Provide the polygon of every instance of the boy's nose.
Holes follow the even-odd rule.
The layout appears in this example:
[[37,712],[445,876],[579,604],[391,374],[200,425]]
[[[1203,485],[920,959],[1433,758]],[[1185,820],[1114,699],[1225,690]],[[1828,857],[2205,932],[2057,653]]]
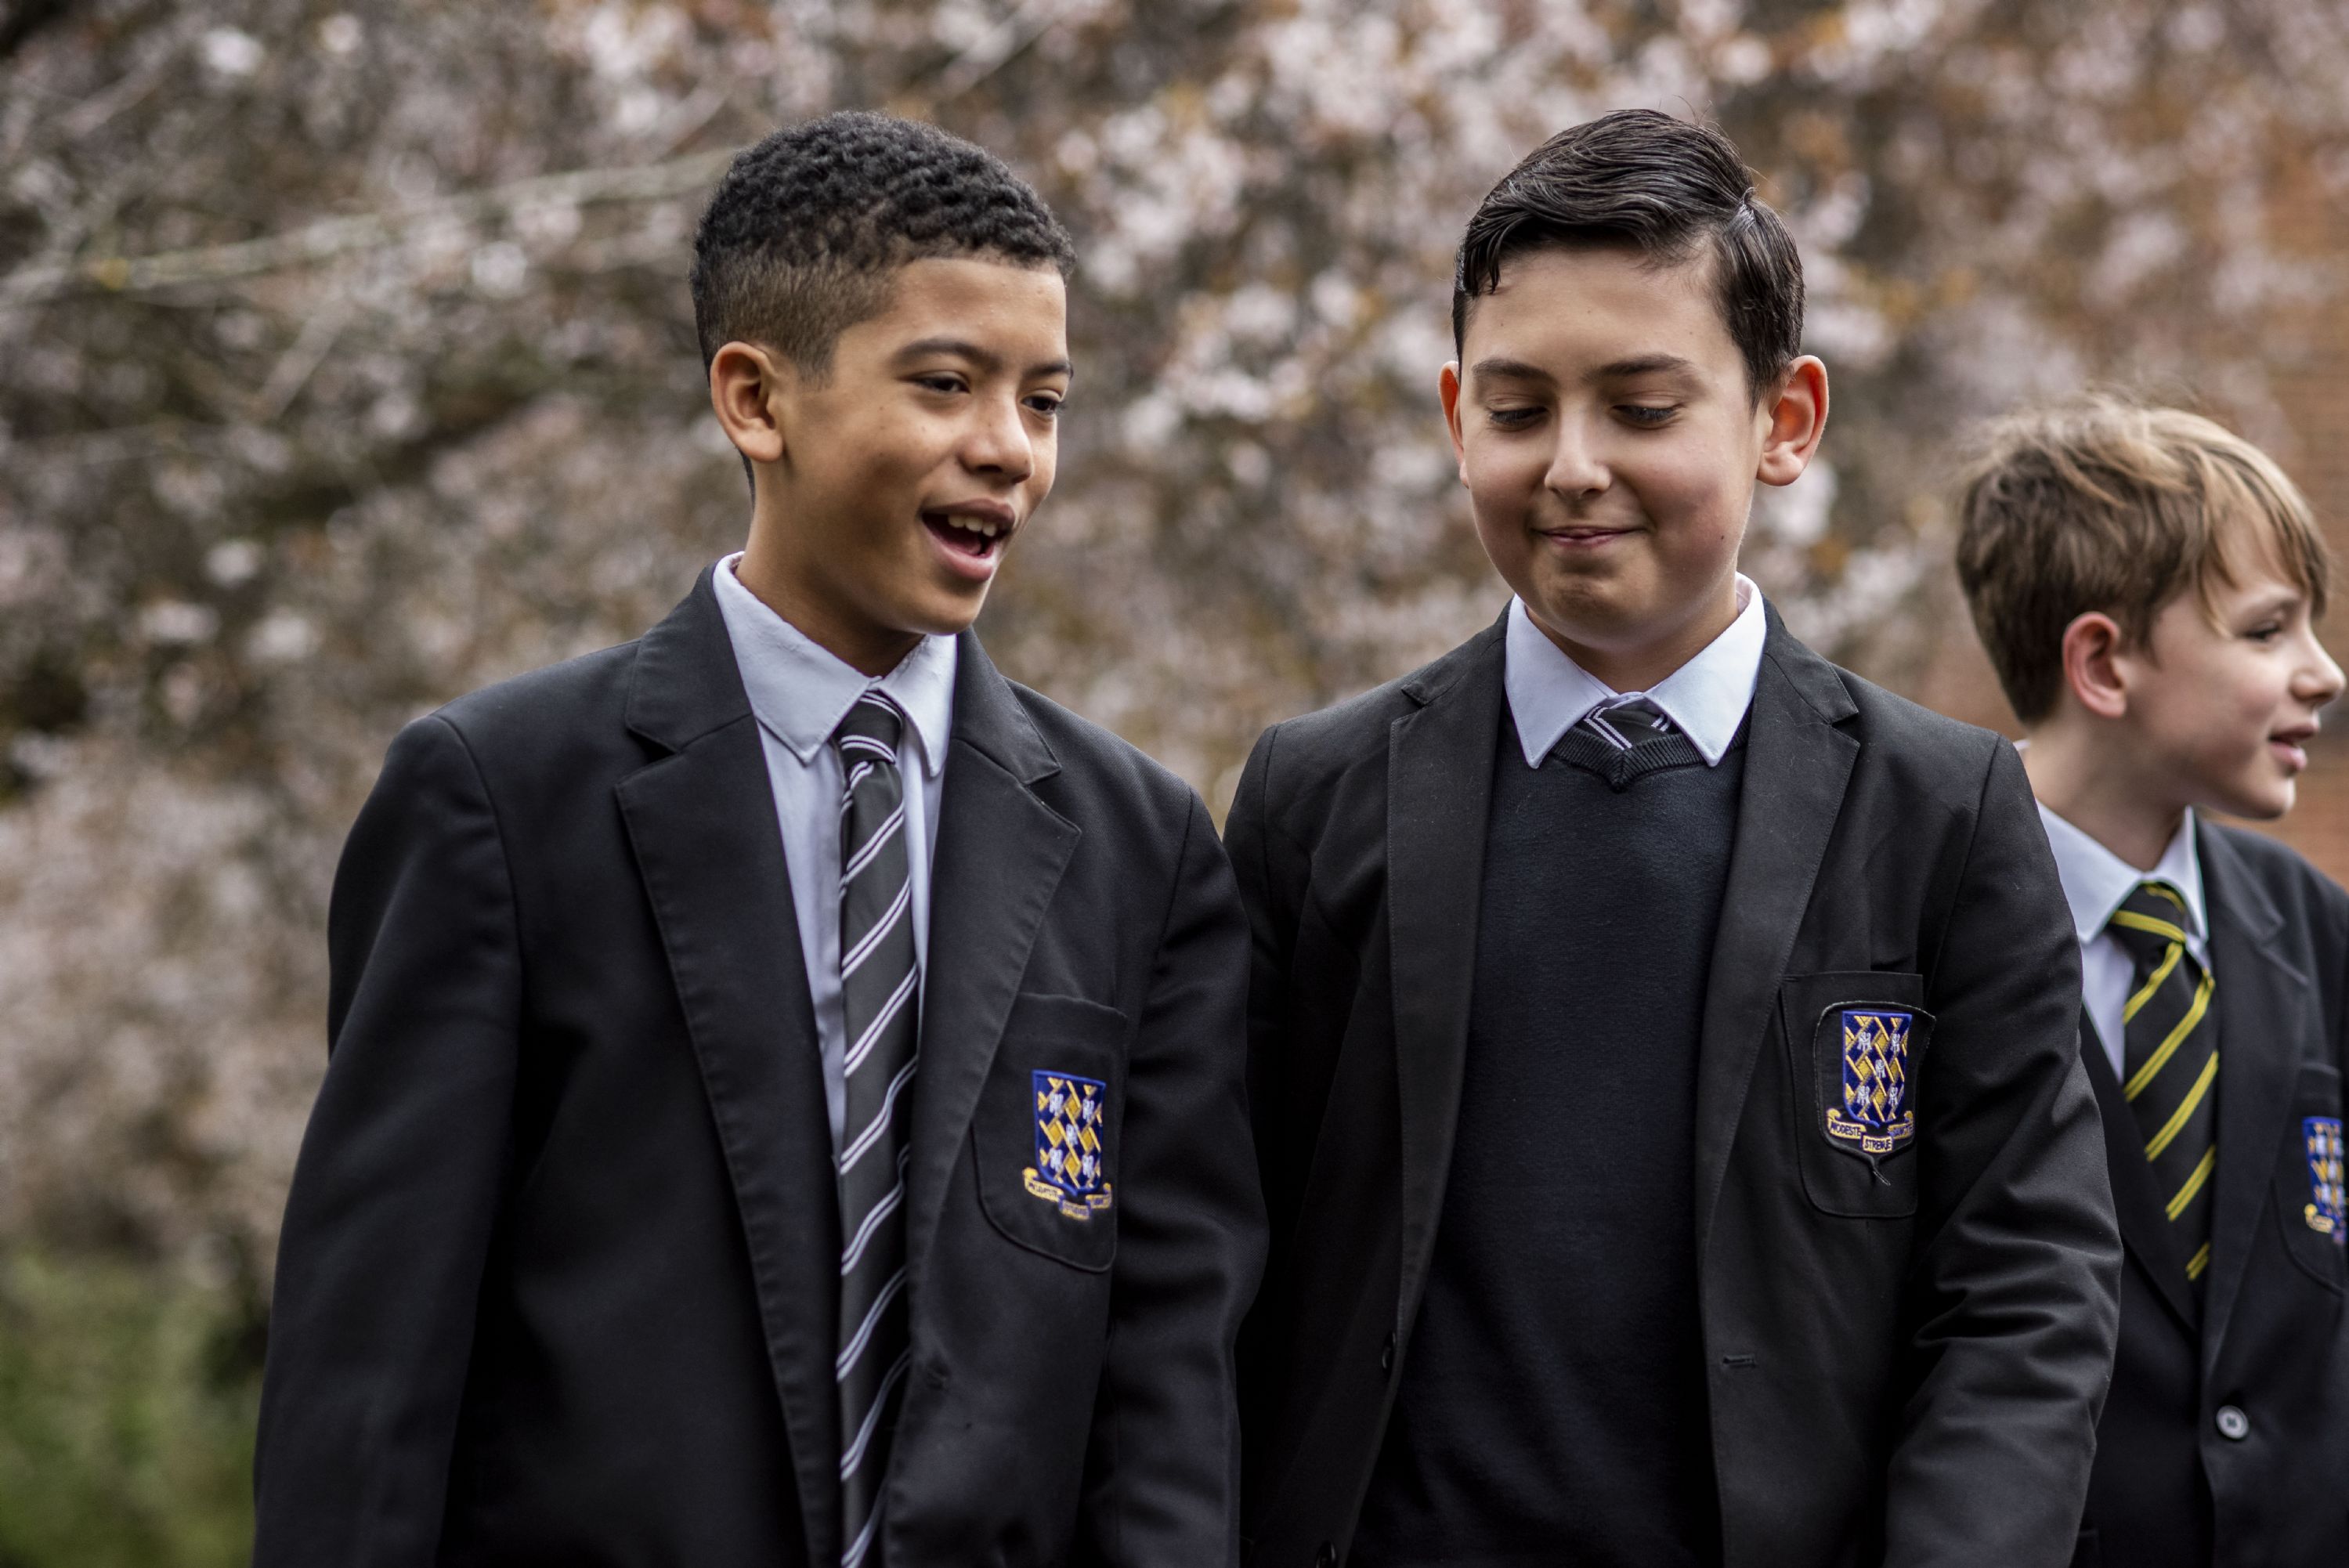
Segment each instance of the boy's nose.
[[1007,402],[999,407],[991,402],[981,406],[965,444],[964,461],[974,471],[999,476],[1017,482],[1026,480],[1034,470],[1035,458],[1033,444],[1016,402]]
[[2341,666],[2312,634],[2309,640],[2313,657],[2303,668],[2295,684],[2298,695],[2313,706],[2322,707],[2334,701],[2344,690],[2344,676]]
[[1605,490],[1609,482],[1609,471],[1574,420],[1561,418],[1549,466],[1544,476],[1545,488],[1568,500]]

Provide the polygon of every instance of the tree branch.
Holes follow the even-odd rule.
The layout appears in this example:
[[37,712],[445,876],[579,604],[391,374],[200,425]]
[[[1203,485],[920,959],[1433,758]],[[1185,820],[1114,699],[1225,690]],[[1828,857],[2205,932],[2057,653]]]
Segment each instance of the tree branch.
[[398,210],[327,220],[264,238],[135,257],[99,257],[29,266],[0,281],[0,310],[15,310],[63,296],[100,292],[133,294],[223,282],[317,263],[396,242],[413,228],[450,220],[480,222],[535,206],[585,206],[668,199],[701,189],[726,169],[735,153],[730,148],[632,168],[582,170],[533,178]]

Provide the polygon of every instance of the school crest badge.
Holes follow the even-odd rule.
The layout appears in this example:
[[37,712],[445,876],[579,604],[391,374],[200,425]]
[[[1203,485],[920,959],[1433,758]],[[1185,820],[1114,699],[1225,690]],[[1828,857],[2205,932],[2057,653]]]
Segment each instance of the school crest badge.
[[1098,1080],[1069,1074],[1040,1070],[1033,1072],[1036,1165],[1022,1171],[1026,1190],[1035,1197],[1056,1203],[1063,1217],[1088,1222],[1094,1212],[1110,1208],[1112,1201],[1112,1184],[1106,1180],[1107,1085]]
[[2349,1243],[2349,1200],[2344,1200],[2344,1150],[2343,1120],[2334,1117],[2305,1117],[2302,1121],[2306,1157],[2310,1173],[2312,1200],[2304,1208],[2304,1220],[2311,1228],[2330,1236],[2336,1244]]
[[1841,1104],[1826,1109],[1826,1129],[1829,1137],[1872,1159],[1894,1151],[1911,1140],[1915,1131],[1914,1113],[1909,1102],[1909,1048],[1913,1014],[1893,1009],[1845,1009],[1841,1011],[1842,1046]]

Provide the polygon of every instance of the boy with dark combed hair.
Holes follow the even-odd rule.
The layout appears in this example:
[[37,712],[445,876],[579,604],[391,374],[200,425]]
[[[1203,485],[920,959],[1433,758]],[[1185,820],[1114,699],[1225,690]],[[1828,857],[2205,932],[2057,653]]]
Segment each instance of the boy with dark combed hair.
[[752,474],[750,537],[641,640],[467,696],[403,730],[345,849],[330,911],[330,1063],[301,1154],[283,1233],[256,1468],[260,1566],[542,1563],[806,1568],[1014,1563],[1230,1564],[1237,1551],[1232,1346],[1262,1246],[1243,1094],[1246,922],[1208,816],[1192,790],[1130,747],[998,674],[970,630],[999,566],[1051,487],[1065,391],[1067,236],[1036,194],[985,151],[924,125],[845,113],[779,132],[736,160],[697,235],[692,284],[712,410]]
[[2119,1257],[2095,1110],[2075,1046],[2078,977],[2061,890],[2012,747],[1886,694],[1805,648],[1735,567],[1755,485],[1792,483],[1815,452],[1828,411],[1825,367],[1801,352],[1800,259],[1724,137],[1654,113],[1621,112],[1569,129],[1536,150],[1485,198],[1463,244],[1454,312],[1458,352],[1438,386],[1478,537],[1515,597],[1496,624],[1429,666],[1345,705],[1272,727],[1248,760],[1226,830],[1255,934],[1250,1085],[1273,1228],[1272,1264],[1241,1343],[1246,1529],[1263,1568],[1526,1563],[2059,1565],[2070,1558],[2113,1344]]
[[2349,1068],[2349,895],[2281,843],[2199,817],[2202,810],[2270,820],[2290,810],[2321,709],[2341,693],[2344,675],[2313,634],[2329,592],[2329,556],[2304,499],[2271,458],[2206,418],[2095,395],[1989,426],[1965,485],[1957,564],[1979,631],[2029,740],[2023,757],[2069,902],[2083,973],[2082,1054],[2102,1109],[2111,1182],[2127,1253],[2116,1375],[2103,1416],[2077,1561],[2172,1568],[2259,1564],[2300,1568],[2349,1563],[2349,1323],[2342,1176],[2343,1073]]

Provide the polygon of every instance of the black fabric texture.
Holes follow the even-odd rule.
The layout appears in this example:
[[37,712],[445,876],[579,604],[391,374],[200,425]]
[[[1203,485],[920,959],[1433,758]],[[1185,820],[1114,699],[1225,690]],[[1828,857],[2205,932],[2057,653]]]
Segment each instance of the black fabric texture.
[[[683,605],[639,642],[475,693],[402,731],[343,854],[329,921],[331,1057],[297,1165],[283,1233],[257,1438],[255,1568],[808,1567],[842,1562],[836,1358],[841,1221],[819,1048],[765,756],[707,572]],[[911,1359],[892,1446],[882,1553],[889,1568],[1040,1563],[1229,1564],[1233,1558],[1231,1337],[1256,1284],[1262,1243],[1242,1077],[1246,932],[1228,867],[1195,795],[1131,747],[1001,677],[965,634],[936,841],[905,1204]],[[1113,1206],[1077,1221],[1029,1191],[1038,1071],[1100,1081]]]
[[1676,732],[1620,751],[1576,728],[1533,770],[1505,717],[1495,776],[1460,1123],[1431,1275],[1352,1560],[1367,1568],[1629,1562],[1667,1568],[1719,1562],[1693,1246],[1693,1118],[1702,1000],[1733,843],[1744,755],[1742,738],[1714,768]]
[[[2065,1568],[2077,1529],[2119,1322],[2121,1250],[2097,1110],[2078,1052],[2079,946],[2018,755],[2002,738],[1927,712],[1827,664],[1766,611],[1766,642],[1751,708],[1735,835],[1704,994],[1692,1122],[1693,1221],[1711,1447],[1724,1568]],[[1481,1134],[1466,1076],[1504,696],[1505,619],[1392,686],[1268,730],[1242,774],[1226,830],[1254,934],[1249,1066],[1256,1147],[1272,1224],[1268,1269],[1240,1341],[1244,1524],[1254,1568],[1350,1563],[1401,1380],[1417,1375],[1427,1286],[1445,1229],[1456,1146]],[[1823,1008],[1891,1001],[1931,1016],[1930,1043],[1915,1068],[1916,1138],[1876,1176],[1824,1130],[1827,1088],[1811,1049]],[[1591,984],[1636,1002],[1644,977],[1619,962]],[[2226,1088],[2232,1118],[2260,1103]],[[1581,888],[1568,913],[1604,897]]]
[[[2220,1050],[2217,1170],[2210,1181],[2212,1262],[2199,1298],[2185,1284],[2181,1251],[2129,1104],[2092,1025],[2083,1020],[2083,1057],[2103,1113],[2119,1226],[2127,1247],[2118,1344],[2108,1400],[2102,1414],[2083,1526],[2101,1557],[2083,1550],[2076,1560],[2155,1568],[2338,1568],[2349,1554],[2349,1254],[2308,1216],[2313,1196],[2304,1120],[2344,1115],[2344,1075],[2349,1071],[2349,894],[2290,849],[2261,834],[2205,821],[2197,824]],[[2240,1413],[2235,1437],[2220,1425],[2220,1410]]]

